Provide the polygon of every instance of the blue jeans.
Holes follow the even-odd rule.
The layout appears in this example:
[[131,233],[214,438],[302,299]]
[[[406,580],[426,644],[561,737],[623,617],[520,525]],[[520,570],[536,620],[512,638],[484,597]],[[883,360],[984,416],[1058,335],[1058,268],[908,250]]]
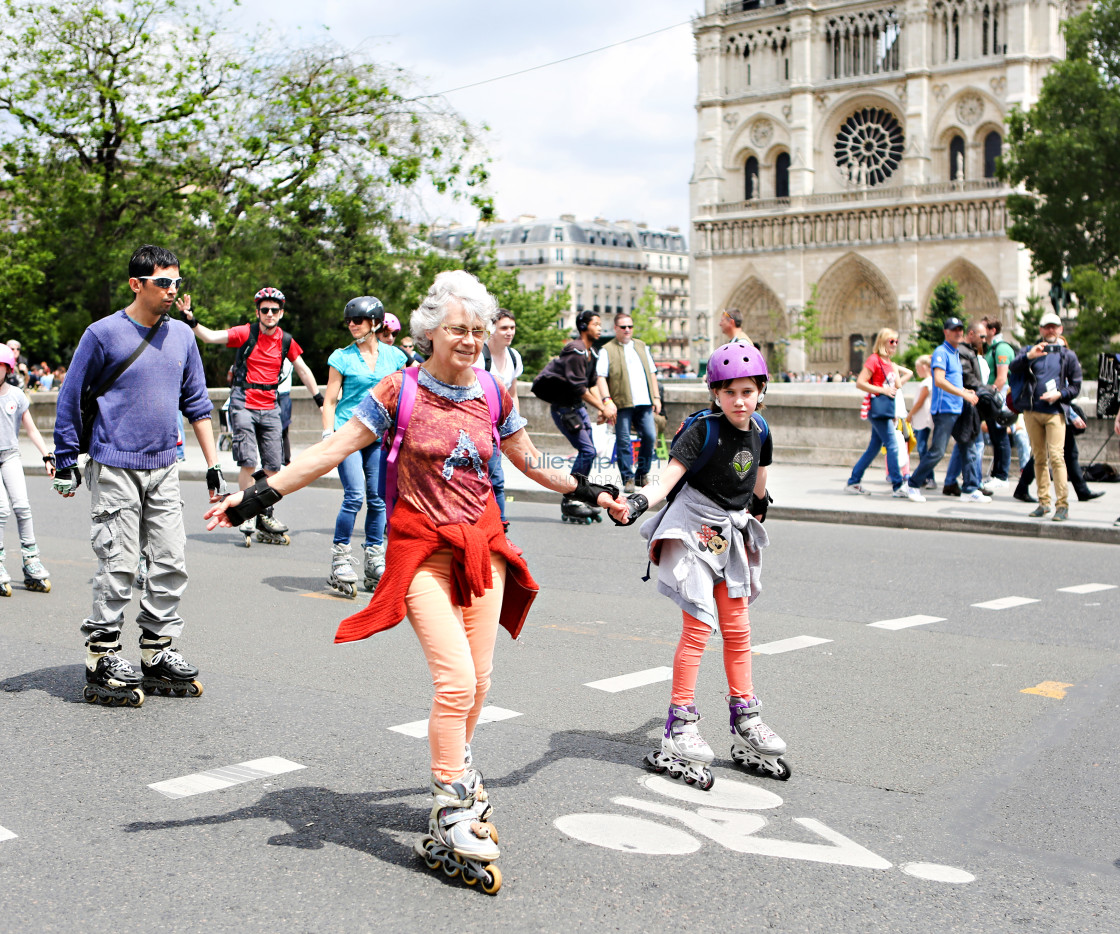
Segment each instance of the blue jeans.
[[502,462],[502,456],[500,450],[496,450],[494,454],[488,463],[488,476],[493,489],[494,495],[499,507],[502,521],[506,522],[504,473]]
[[945,479],[945,485],[952,485],[960,476],[962,480],[962,492],[969,493],[980,488],[982,484],[981,469],[983,449],[983,439],[982,435],[970,443],[963,445],[959,443],[955,446],[950,458]]
[[[592,437],[592,430],[586,408],[582,404],[575,406],[551,406],[551,415],[556,426],[577,451],[577,455],[572,467],[572,473],[588,477],[596,459],[596,451]],[[578,422],[579,429],[565,424],[565,416],[569,421]]]
[[847,485],[859,484],[864,473],[882,448],[886,449],[888,473],[893,489],[897,490],[902,486],[903,480],[898,465],[897,437],[895,430],[895,419],[891,417],[872,417],[867,420],[871,423],[871,437],[868,447],[856,463]]
[[624,482],[634,478],[632,443],[630,439],[633,424],[641,440],[636,475],[646,477],[651,467],[656,439],[656,434],[652,404],[618,409],[615,428],[616,434],[615,450],[618,467]]
[[1007,481],[1011,462],[1011,440],[1006,428],[998,425],[991,425],[992,456],[991,477]]
[[378,495],[378,485],[380,461],[380,445],[375,443],[352,453],[339,463],[337,468],[344,492],[342,504],[335,522],[334,544],[350,543],[357,515],[364,503],[366,507],[364,546],[382,543],[386,524],[384,501]]
[[947,413],[932,414],[933,426],[926,450],[916,470],[911,473],[909,483],[912,488],[919,489],[931,478],[936,467],[943,457],[952,433],[953,428],[958,417],[958,413]]
[[[925,455],[928,448],[928,443],[932,429],[930,428],[923,428],[914,430],[917,453],[920,461]],[[933,479],[932,473],[930,478]]]

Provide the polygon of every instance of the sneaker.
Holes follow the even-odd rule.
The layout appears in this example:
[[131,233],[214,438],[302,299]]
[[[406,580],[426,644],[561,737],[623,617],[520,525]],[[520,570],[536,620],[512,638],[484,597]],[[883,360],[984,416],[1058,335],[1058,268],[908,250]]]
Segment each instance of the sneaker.
[[1057,507],[1052,517],[1052,521],[1059,522],[1068,520],[1068,507]]
[[861,484],[855,483],[857,484],[847,484],[845,488],[846,492],[853,495],[870,495],[870,491],[863,488]]
[[636,489],[635,482],[632,478],[624,481],[623,492],[627,494],[634,493]]
[[1030,513],[1028,517],[1033,518],[1045,518],[1049,511],[1047,507],[1039,505]]
[[899,490],[895,491],[893,495],[897,497],[903,497],[913,502],[925,502],[926,498],[922,494],[919,489],[911,486],[907,483],[904,483]]
[[943,487],[942,490],[943,495],[950,496],[961,496],[962,492],[961,488],[957,482],[954,482]]
[[991,502],[991,497],[980,490],[975,490],[967,494],[962,495],[962,502],[982,502],[984,503]]
[[936,491],[938,484],[932,477],[927,480],[923,486],[923,489],[931,490]]
[[991,490],[1005,490],[1009,488],[1009,484],[1007,480],[994,477],[989,477],[985,482],[986,487]]
[[898,488],[893,490],[891,496],[894,498],[908,498],[908,493],[906,492],[908,488],[908,484],[905,483]]

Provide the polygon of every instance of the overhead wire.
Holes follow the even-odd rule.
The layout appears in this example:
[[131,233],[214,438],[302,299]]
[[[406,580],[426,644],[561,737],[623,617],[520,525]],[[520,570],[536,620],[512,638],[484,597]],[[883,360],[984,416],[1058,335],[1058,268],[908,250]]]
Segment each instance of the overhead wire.
[[594,54],[691,24],[692,20],[688,20],[600,47],[506,74],[490,78],[442,91],[430,96],[441,96],[518,76]]

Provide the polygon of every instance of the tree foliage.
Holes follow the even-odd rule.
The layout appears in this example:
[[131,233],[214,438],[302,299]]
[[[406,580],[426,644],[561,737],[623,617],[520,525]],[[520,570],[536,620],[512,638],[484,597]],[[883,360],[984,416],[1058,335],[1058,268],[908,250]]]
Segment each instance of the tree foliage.
[[910,342],[900,359],[903,364],[912,368],[915,360],[920,356],[932,353],[944,340],[944,321],[950,317],[957,317],[964,321],[964,298],[955,280],[945,277],[937,283],[931,295],[928,313],[917,322],[917,329]]
[[658,295],[653,286],[647,284],[644,289],[635,306],[630,313],[634,324],[633,337],[643,341],[647,346],[652,347],[666,341],[668,336],[664,330],[659,324],[657,318],[659,307]]
[[[432,189],[468,200],[486,217],[492,209],[481,190],[487,176],[474,129],[437,99],[418,95],[406,73],[331,45],[300,47],[231,35],[227,7],[214,0],[187,7],[170,0],[80,0],[58,7],[42,0],[8,0],[0,5],[0,196],[7,223],[0,230],[0,324],[39,357],[58,360],[73,348],[86,324],[128,303],[126,259],[141,242],[161,243],[176,252],[200,319],[221,328],[250,319],[252,294],[264,284],[279,286],[288,297],[287,325],[295,332],[318,373],[331,349],[346,340],[340,310],[354,294],[387,296],[390,310],[403,313],[430,282],[421,280],[440,264],[409,235],[403,220],[423,190]],[[204,355],[211,378],[225,371],[229,352],[209,347]]]

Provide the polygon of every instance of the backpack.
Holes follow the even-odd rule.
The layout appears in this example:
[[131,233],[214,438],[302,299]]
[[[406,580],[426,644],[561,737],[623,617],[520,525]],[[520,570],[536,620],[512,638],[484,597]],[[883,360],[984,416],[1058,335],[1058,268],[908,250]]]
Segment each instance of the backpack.
[[[384,502],[387,522],[397,499],[397,461],[401,445],[413,411],[418,388],[419,368],[405,368],[404,372],[389,444],[390,432],[386,432],[382,439],[380,454],[380,466],[378,480],[378,494]],[[484,393],[491,420],[492,433],[496,451],[500,446],[498,426],[501,413],[501,399],[498,379],[491,374],[476,367]]]
[[[719,437],[719,418],[723,413],[705,409],[689,415],[682,423],[673,437],[673,444],[697,421],[703,419],[705,426],[705,438],[699,455],[683,477],[676,483],[666,498],[666,505],[672,502],[689,479],[695,476],[709,463],[717,448]],[[769,432],[768,424],[760,414],[756,412],[750,417],[760,432],[762,444],[766,442]]]
[[[250,326],[249,337],[245,343],[238,348],[233,368],[233,386],[248,389],[253,389],[269,391],[276,391],[279,384],[279,370],[277,374],[277,382],[270,384],[249,383],[246,378],[249,357],[259,340],[260,329],[259,322],[253,322]],[[292,341],[292,337],[290,333],[282,331],[281,364],[283,370],[283,361],[287,359]]]

